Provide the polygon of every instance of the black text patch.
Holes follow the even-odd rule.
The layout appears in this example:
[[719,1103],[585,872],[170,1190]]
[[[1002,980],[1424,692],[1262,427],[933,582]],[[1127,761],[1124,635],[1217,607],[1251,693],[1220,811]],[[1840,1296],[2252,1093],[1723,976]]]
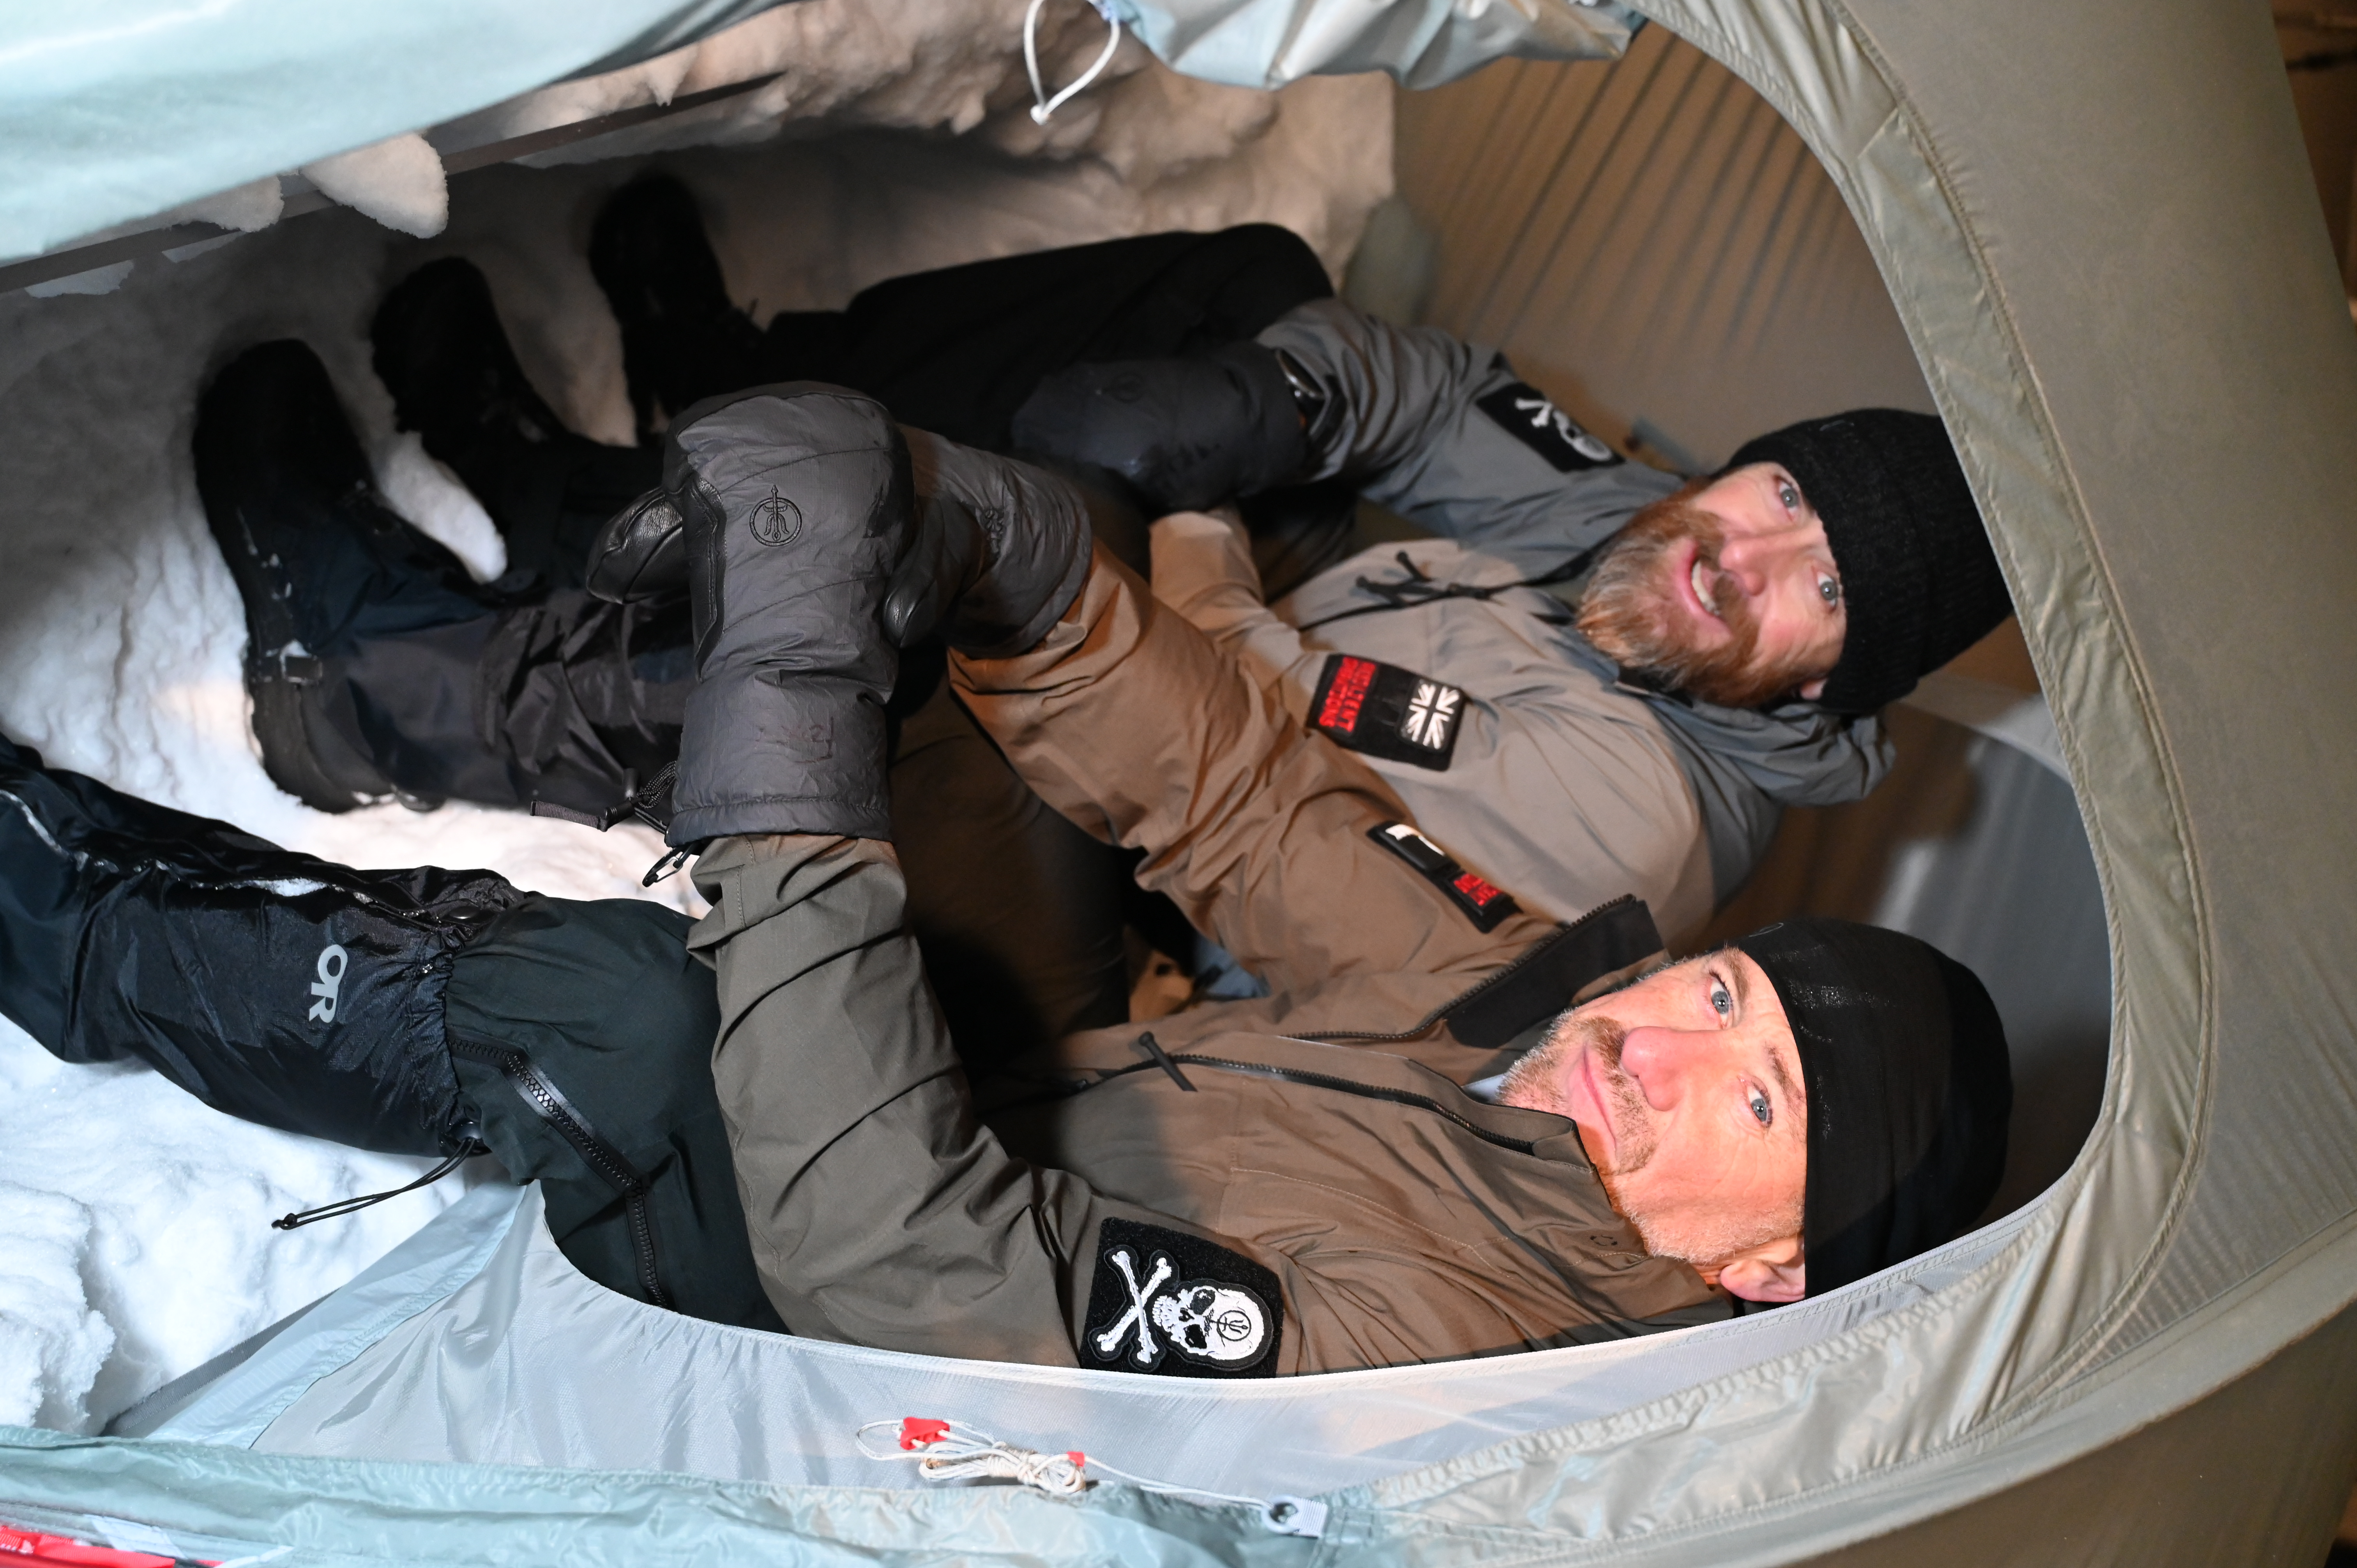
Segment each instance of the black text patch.
[[1608,446],[1576,424],[1543,393],[1527,383],[1517,381],[1478,399],[1475,405],[1501,426],[1551,464],[1559,472],[1568,472],[1617,465],[1623,460]]
[[1481,932],[1490,932],[1520,908],[1512,896],[1460,865],[1423,834],[1406,823],[1390,821],[1370,830],[1368,836],[1400,857],[1449,897]]
[[1312,698],[1309,713],[1311,725],[1350,750],[1441,771],[1449,766],[1464,704],[1463,690],[1404,669],[1345,654],[1329,655]]
[[1082,1342],[1083,1364],[1137,1372],[1186,1377],[1267,1377],[1275,1374],[1282,1326],[1282,1297],[1274,1273],[1231,1249],[1171,1229],[1108,1218],[1100,1223],[1096,1264]]

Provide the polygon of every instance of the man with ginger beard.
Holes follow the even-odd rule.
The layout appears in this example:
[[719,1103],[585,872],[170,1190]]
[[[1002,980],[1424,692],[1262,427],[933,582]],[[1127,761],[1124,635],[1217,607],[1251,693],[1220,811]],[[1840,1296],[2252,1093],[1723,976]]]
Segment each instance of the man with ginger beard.
[[[694,408],[666,436],[665,483],[640,506],[680,525],[698,637],[669,832],[712,910],[697,926],[640,902],[582,903],[523,893],[488,873],[351,872],[121,795],[0,742],[0,1008],[68,1060],[143,1057],[226,1112],[383,1148],[460,1155],[487,1144],[514,1176],[542,1180],[555,1240],[591,1278],[652,1305],[887,1349],[1185,1377],[1264,1378],[1602,1342],[1839,1290],[1975,1224],[2002,1174],[2011,1089],[2003,1029],[1978,980],[1916,938],[1835,920],[1790,920],[1674,966],[1641,904],[1617,897],[1566,926],[1537,918],[1439,853],[1358,758],[1311,736],[1091,538],[1082,499],[1052,476],[898,427],[870,399],[796,382]],[[961,700],[1045,800],[1142,853],[1140,873],[1275,987],[1275,995],[1073,1034],[962,1073],[912,941],[890,812],[884,708],[904,649],[940,630]],[[1466,1090],[1509,1066],[1497,1104]]]
[[1738,887],[1768,844],[1783,805],[1832,805],[1863,797],[1887,771],[1889,752],[1875,714],[2009,614],[2010,603],[1967,484],[1939,419],[1895,410],[1862,410],[1795,424],[1749,442],[1719,473],[1693,482],[1623,460],[1520,379],[1501,356],[1426,328],[1404,330],[1328,299],[1301,305],[1252,339],[1196,359],[1084,365],[1047,379],[1014,421],[1023,446],[1115,471],[1165,507],[1202,507],[1269,485],[1343,482],[1437,536],[1361,551],[1271,600],[1261,592],[1246,513],[1178,510],[1153,528],[1153,591],[1232,654],[1301,721],[1370,760],[1435,839],[1529,905],[1568,918],[1624,890],[1646,899],[1675,943]]

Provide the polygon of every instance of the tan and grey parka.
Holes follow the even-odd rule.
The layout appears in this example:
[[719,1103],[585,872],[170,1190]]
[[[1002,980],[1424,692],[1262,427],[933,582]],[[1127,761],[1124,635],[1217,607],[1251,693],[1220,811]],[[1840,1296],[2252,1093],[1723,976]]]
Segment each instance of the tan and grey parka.
[[1721,1317],[1728,1304],[1684,1263],[1651,1257],[1609,1202],[1567,1120],[1480,1101],[1464,1091],[1574,999],[1652,960],[1659,943],[1641,905],[1620,900],[1566,928],[1511,908],[1503,895],[1408,843],[1400,802],[1358,758],[1308,732],[1193,627],[1101,551],[1084,593],[1039,647],[1013,660],[955,663],[958,692],[1035,789],[1083,826],[1146,854],[1139,875],[1273,984],[1275,995],[1053,1041],[969,1086],[925,988],[889,844],[803,836],[722,841],[697,864],[696,880],[714,908],[691,940],[717,967],[723,1019],[713,1061],[759,1269],[779,1312],[794,1333],[905,1351],[1203,1377],[1287,1374],[1374,1367],[1585,1342]]

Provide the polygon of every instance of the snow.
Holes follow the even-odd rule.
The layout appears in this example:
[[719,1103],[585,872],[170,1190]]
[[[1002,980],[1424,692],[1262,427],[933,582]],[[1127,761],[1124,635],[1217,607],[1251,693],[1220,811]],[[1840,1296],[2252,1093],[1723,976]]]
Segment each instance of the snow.
[[301,172],[324,194],[393,229],[420,238],[438,234],[447,225],[449,211],[447,181],[439,156],[422,135],[411,132],[302,166]]
[[[391,423],[390,401],[369,370],[365,327],[382,289],[432,255],[465,252],[484,266],[523,363],[560,413],[601,439],[630,439],[618,336],[579,251],[597,199],[640,163],[581,160],[620,151],[722,143],[666,156],[705,201],[733,288],[761,311],[836,306],[862,285],[904,271],[1152,230],[1272,220],[1301,231],[1338,274],[1390,180],[1390,89],[1381,79],[1307,81],[1275,96],[1181,81],[1125,44],[1108,75],[1041,127],[1030,124],[1019,42],[1024,0],[804,0],[645,67],[549,89],[477,116],[470,141],[780,70],[770,87],[548,158],[563,167],[489,169],[449,185],[447,229],[421,243],[344,209],[279,221],[277,180],[239,188],[188,209],[260,232],[140,261],[104,293],[0,295],[0,457],[8,477],[0,523],[0,731],[117,787],[351,865],[490,866],[521,885],[565,897],[692,898],[683,877],[640,889],[658,841],[456,804],[423,815],[391,803],[327,817],[277,792],[262,773],[239,673],[242,612],[198,506],[188,453],[198,388],[233,352],[274,337],[301,337],[321,353],[393,503],[488,579],[505,555],[480,507]],[[490,1173],[475,1169],[340,1220],[275,1233],[276,1215],[410,1181],[428,1162],[368,1155],[242,1124],[208,1111],[142,1068],[63,1065],[0,1020],[0,1085],[11,1119],[0,1153],[0,1421],[91,1432],[141,1396],[341,1283]],[[411,146],[373,172],[353,165],[340,199],[400,219],[425,217],[424,166]],[[1051,83],[1071,80],[1103,37],[1092,11],[1042,21],[1043,66]]]

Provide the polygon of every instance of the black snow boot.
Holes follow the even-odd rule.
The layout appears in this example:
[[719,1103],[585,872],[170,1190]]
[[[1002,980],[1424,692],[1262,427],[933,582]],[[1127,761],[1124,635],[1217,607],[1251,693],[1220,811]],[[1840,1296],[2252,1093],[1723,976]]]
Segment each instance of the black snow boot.
[[1289,484],[1307,468],[1310,457],[1303,412],[1279,355],[1254,341],[1225,345],[1198,358],[1080,364],[1046,377],[1015,414],[1011,430],[1018,448],[1119,474],[1160,511],[1196,510]]
[[399,426],[418,432],[428,453],[451,468],[484,507],[506,540],[511,575],[535,574],[554,589],[577,588],[588,541],[608,515],[656,480],[660,456],[653,451],[606,446],[569,431],[526,378],[499,318],[488,284],[472,263],[455,256],[429,263],[388,293],[371,324],[374,370],[393,397]]
[[623,187],[606,201],[594,224],[588,249],[588,263],[620,327],[626,375],[641,445],[654,444],[665,418],[675,417],[694,403],[770,379],[761,373],[763,333],[730,298],[694,197],[682,183],[665,174],[649,174]]
[[198,487],[208,521],[245,605],[248,632],[243,671],[265,768],[275,784],[316,809],[336,812],[399,790],[379,757],[363,704],[358,706],[344,665],[377,639],[438,632],[480,619],[487,632],[491,598],[473,584],[456,557],[393,512],[374,489],[371,470],[323,368],[307,345],[285,339],[246,350],[218,375],[199,400],[193,447]]

